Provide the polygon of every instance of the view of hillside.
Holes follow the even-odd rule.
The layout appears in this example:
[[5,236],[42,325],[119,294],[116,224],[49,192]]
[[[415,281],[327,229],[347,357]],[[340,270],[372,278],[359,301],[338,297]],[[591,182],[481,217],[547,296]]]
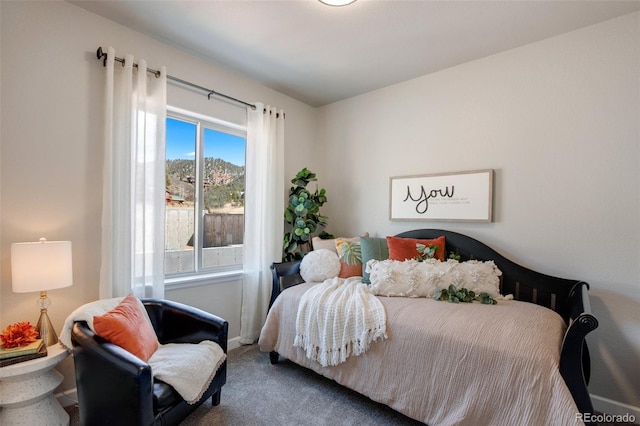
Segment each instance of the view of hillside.
[[[225,207],[238,207],[244,204],[245,166],[238,166],[218,158],[204,158],[204,205],[207,210],[212,211]],[[166,161],[166,188],[172,195],[184,200],[184,204],[193,205],[194,199],[194,177],[196,173],[194,160],[179,159],[171,160]]]

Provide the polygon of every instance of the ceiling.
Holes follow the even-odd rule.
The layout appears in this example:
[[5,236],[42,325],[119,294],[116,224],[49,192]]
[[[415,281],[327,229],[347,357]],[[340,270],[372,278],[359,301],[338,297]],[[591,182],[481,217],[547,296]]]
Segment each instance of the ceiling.
[[319,106],[441,70],[460,64],[640,10],[640,0],[615,1],[577,0],[551,1],[506,1],[358,0],[349,6],[337,7],[326,6],[317,0],[288,0],[130,1],[70,1],[78,6],[159,40],[221,65],[312,106]]

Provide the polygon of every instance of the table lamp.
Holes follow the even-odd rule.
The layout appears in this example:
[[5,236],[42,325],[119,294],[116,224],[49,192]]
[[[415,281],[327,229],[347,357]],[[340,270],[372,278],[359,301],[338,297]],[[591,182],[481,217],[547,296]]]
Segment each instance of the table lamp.
[[11,249],[12,289],[16,293],[40,291],[40,298],[37,304],[40,308],[40,316],[36,328],[46,345],[50,346],[58,342],[58,338],[47,313],[47,309],[50,304],[50,300],[47,296],[47,290],[67,287],[73,285],[72,272],[72,245],[70,241],[48,241],[42,237],[39,242],[13,243]]

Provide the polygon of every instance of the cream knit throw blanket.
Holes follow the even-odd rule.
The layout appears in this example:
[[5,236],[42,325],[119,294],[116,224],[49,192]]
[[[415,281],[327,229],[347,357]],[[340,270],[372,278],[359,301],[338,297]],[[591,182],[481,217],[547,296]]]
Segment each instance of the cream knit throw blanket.
[[386,329],[386,316],[384,307],[367,286],[360,281],[360,277],[353,277],[345,279],[336,277],[310,288],[301,298],[297,316],[294,346],[304,349],[307,357],[318,362],[323,366],[333,366],[344,362],[352,354],[357,356],[365,352],[373,341],[387,338]]

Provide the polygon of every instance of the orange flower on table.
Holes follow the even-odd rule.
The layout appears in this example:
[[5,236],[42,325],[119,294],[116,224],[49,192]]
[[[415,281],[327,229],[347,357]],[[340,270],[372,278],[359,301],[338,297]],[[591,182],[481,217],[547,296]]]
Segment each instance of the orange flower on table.
[[2,340],[2,347],[7,348],[7,349],[27,345],[34,342],[39,336],[39,334],[35,327],[28,322],[18,322],[7,327],[0,335],[0,340]]

